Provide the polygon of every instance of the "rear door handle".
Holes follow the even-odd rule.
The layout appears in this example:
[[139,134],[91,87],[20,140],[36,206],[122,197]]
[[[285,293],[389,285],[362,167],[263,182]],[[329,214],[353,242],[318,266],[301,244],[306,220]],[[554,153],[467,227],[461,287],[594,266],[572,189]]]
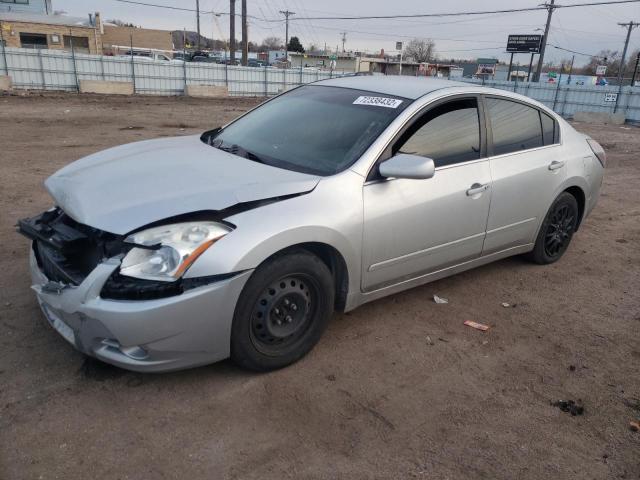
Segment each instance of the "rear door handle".
[[471,185],[471,186],[466,192],[467,197],[468,196],[473,196],[481,193],[489,189],[490,184],[489,183],[485,184],[475,183]]
[[565,165],[565,161],[552,161],[548,168],[550,170],[556,170],[563,167]]

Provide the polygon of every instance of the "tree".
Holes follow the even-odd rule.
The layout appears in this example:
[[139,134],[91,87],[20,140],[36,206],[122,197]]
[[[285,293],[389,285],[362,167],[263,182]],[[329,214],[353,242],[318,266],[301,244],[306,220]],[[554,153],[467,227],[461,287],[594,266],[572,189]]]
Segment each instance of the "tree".
[[280,38],[273,36],[269,37],[267,37],[263,40],[261,45],[261,49],[266,50],[279,50],[283,48],[283,42]]
[[418,63],[427,63],[435,57],[435,44],[433,40],[429,39],[423,39],[413,38],[407,45],[405,49],[406,56],[411,58]]
[[120,27],[128,27],[137,28],[134,24],[120,20],[121,19],[111,19],[106,21],[106,23],[110,23]]
[[306,51],[305,50],[300,42],[299,38],[295,36],[293,36],[292,38],[291,36],[288,46],[288,51],[295,52],[303,53]]

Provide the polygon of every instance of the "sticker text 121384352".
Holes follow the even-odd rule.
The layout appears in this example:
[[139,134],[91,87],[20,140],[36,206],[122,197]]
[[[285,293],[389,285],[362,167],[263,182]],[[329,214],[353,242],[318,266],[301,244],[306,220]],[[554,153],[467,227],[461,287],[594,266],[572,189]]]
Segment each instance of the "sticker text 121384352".
[[366,96],[360,96],[352,103],[355,105],[365,105],[378,106],[388,108],[397,108],[402,102],[402,100],[391,98],[386,97]]

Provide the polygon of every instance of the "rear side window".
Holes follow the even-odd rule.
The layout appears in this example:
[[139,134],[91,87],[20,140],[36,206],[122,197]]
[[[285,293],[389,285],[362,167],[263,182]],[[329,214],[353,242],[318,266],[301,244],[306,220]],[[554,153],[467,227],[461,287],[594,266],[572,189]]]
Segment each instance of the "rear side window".
[[534,108],[512,101],[487,97],[487,104],[493,136],[493,155],[500,155],[544,146],[543,136],[539,111]]
[[474,160],[480,158],[480,125],[476,98],[452,101],[438,106],[425,113],[402,137],[395,148],[395,152],[419,155],[433,159],[436,167]]
[[556,141],[557,135],[557,126],[555,120],[551,117],[545,113],[540,112],[543,134],[544,145],[551,145],[558,142]]

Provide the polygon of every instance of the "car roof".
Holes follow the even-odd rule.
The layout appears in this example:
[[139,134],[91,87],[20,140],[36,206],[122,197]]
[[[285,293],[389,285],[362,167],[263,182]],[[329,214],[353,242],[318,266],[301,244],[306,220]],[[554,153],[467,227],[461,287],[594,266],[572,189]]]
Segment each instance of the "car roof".
[[378,93],[402,97],[414,100],[427,94],[439,89],[455,87],[469,87],[469,84],[443,79],[428,77],[390,76],[379,75],[375,76],[367,75],[363,76],[357,75],[353,75],[314,82],[314,85],[330,86],[363,90]]

